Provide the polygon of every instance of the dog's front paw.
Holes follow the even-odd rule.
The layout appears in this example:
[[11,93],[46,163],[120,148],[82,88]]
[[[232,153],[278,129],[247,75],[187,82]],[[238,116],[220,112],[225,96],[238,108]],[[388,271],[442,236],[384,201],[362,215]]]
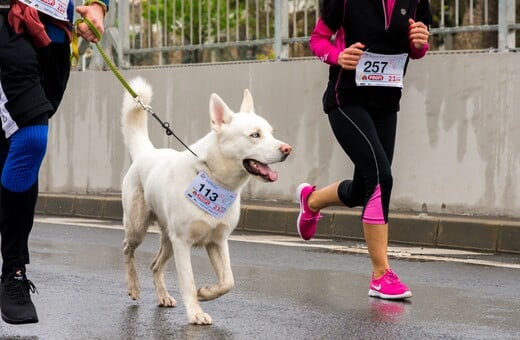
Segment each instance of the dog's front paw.
[[158,305],[161,307],[176,307],[176,300],[172,297],[168,295],[158,298]]
[[216,297],[212,286],[206,286],[198,289],[197,294],[197,299],[200,301],[206,301],[214,299]]
[[232,289],[233,285],[229,285],[219,284],[220,285],[209,286],[205,286],[198,289],[197,293],[197,297],[199,301],[207,301],[215,299],[227,293]]
[[196,313],[190,317],[189,318],[189,322],[190,324],[201,325],[211,325],[212,323],[212,319],[209,314],[202,312],[198,312],[200,313]]

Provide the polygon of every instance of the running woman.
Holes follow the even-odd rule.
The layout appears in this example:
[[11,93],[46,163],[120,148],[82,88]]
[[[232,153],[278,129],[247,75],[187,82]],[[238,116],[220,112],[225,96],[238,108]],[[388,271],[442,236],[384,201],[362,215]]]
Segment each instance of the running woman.
[[412,297],[411,291],[390,268],[387,254],[388,234],[388,212],[393,180],[391,169],[396,135],[397,114],[401,97],[404,77],[409,59],[423,58],[428,49],[429,26],[431,22],[431,12],[428,0],[323,0],[320,5],[321,15],[310,37],[310,47],[314,55],[329,65],[329,79],[323,98],[323,105],[336,139],[354,165],[353,178],[339,181],[317,190],[315,186],[305,183],[298,185],[297,195],[300,205],[300,211],[297,221],[297,229],[302,239],[309,240],[314,236],[321,209],[332,206],[363,207],[361,217],[365,239],[372,264],[372,276],[369,287],[369,296],[385,299],[402,299]]

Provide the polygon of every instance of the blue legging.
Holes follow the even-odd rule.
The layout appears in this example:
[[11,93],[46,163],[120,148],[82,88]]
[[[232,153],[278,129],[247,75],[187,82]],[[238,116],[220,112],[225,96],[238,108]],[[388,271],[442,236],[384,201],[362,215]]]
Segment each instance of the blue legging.
[[334,109],[328,113],[330,125],[338,142],[354,164],[354,172],[353,179],[341,182],[338,189],[338,195],[341,201],[348,207],[363,206],[362,221],[368,224],[384,224],[388,222],[388,214],[390,198],[393,182],[391,166],[394,151],[397,119],[397,112],[370,109],[355,105]]
[[23,192],[27,190],[36,183],[38,176],[39,170],[45,154],[47,145],[48,125],[31,125],[20,128],[17,132],[12,135],[9,140],[9,147],[1,175],[1,185],[12,192]]

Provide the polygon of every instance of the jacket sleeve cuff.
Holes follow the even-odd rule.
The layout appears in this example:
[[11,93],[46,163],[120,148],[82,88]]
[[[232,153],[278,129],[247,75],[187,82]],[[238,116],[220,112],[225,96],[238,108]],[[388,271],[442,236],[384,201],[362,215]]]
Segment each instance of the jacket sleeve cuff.
[[108,11],[109,7],[109,0],[86,0],[84,4],[85,5],[87,6],[92,4],[96,3],[103,7],[104,9],[105,15]]
[[417,49],[411,42],[410,44],[410,58],[414,59],[418,59],[424,57],[429,48],[429,44],[427,43],[424,45],[422,49]]

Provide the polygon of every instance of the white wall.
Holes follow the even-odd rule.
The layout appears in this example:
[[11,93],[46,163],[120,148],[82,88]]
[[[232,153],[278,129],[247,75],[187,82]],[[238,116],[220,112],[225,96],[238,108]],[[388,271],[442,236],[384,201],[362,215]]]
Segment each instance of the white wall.
[[[426,205],[428,212],[520,217],[520,114],[518,109],[520,93],[520,54],[432,54],[421,60],[411,62],[407,75],[398,126],[398,135],[393,169],[394,183],[392,206],[393,210],[420,211]],[[279,181],[273,184],[251,181],[242,198],[295,202],[295,189],[301,181],[322,185],[351,176],[352,165],[334,140],[325,115],[321,109],[321,99],[327,77],[327,66],[316,60],[301,60],[288,62],[256,63],[241,63],[132,70],[122,72],[126,80],[139,75],[149,80],[154,88],[155,95],[152,107],[162,119],[171,123],[174,131],[185,143],[192,143],[209,130],[208,102],[211,92],[217,92],[232,109],[238,109],[244,87],[252,91],[258,113],[271,121],[277,137],[294,146],[294,152],[285,162],[274,166],[280,173]],[[48,152],[40,178],[41,192],[88,194],[119,193],[122,176],[129,165],[129,157],[123,147],[119,124],[121,100],[124,89],[111,71],[101,72],[73,72],[67,94],[58,113],[52,119]],[[183,148],[173,137],[167,137],[156,121],[150,118],[152,141],[159,147]]]

